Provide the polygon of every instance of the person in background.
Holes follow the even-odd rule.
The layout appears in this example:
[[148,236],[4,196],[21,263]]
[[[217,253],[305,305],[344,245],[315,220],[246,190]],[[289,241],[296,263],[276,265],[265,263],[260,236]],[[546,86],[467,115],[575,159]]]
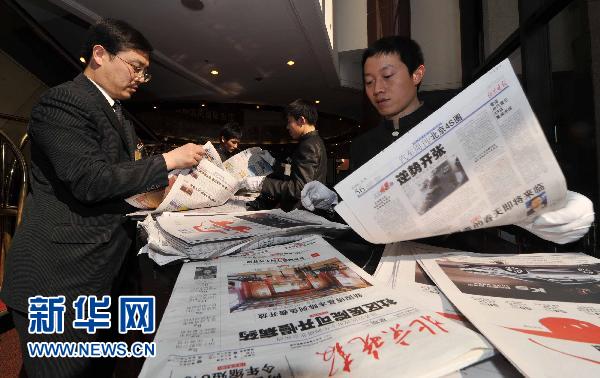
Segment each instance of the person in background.
[[[249,208],[254,210],[269,209],[277,206],[286,211],[300,207],[301,192],[305,184],[310,181],[325,182],[327,171],[327,159],[325,145],[316,128],[318,113],[314,105],[302,99],[298,99],[287,105],[284,111],[287,121],[287,129],[291,137],[299,142],[291,156],[290,171],[289,175],[280,174],[277,178],[277,173],[266,177],[247,177],[244,184],[249,190],[261,192],[259,197],[248,204]],[[276,164],[275,159],[265,150],[262,156],[272,166],[277,167],[282,164]]]
[[[67,82],[46,91],[32,110],[28,131],[31,143],[31,188],[24,208],[22,225],[17,230],[7,257],[5,278],[0,297],[10,308],[22,347],[24,368],[29,377],[70,377],[111,376],[111,366],[106,360],[97,358],[29,358],[27,342],[92,342],[105,340],[107,330],[78,329],[73,322],[77,318],[73,302],[79,297],[87,301],[88,296],[94,296],[105,306],[104,296],[110,296],[135,233],[135,225],[124,216],[133,210],[124,199],[138,193],[150,191],[168,185],[168,170],[196,166],[205,153],[202,146],[190,143],[160,155],[135,161],[136,135],[132,125],[123,116],[120,101],[129,99],[142,84],[150,80],[148,69],[152,47],[141,33],[125,22],[111,19],[103,19],[90,27],[84,48],[87,65],[82,74]],[[53,325],[64,324],[63,332],[42,333],[36,318],[44,308],[62,309],[62,315]],[[119,305],[115,297],[111,302],[111,309]]]
[[[357,169],[418,124],[434,111],[418,97],[418,90],[426,71],[421,47],[414,40],[398,36],[380,38],[364,51],[362,59],[364,86],[365,92],[371,103],[382,117],[381,124],[352,140],[350,155],[350,171]],[[581,194],[569,191],[565,207],[534,218],[519,226],[546,240],[561,244],[573,242],[584,236],[595,219],[592,202]],[[301,195],[302,205],[312,211],[316,209],[329,210],[338,202],[337,194],[318,182],[310,182],[305,185]]]
[[219,134],[220,144],[215,147],[220,156],[221,160],[224,162],[238,152],[238,148],[242,137],[242,130],[240,125],[236,122],[229,122],[224,125],[221,129]]

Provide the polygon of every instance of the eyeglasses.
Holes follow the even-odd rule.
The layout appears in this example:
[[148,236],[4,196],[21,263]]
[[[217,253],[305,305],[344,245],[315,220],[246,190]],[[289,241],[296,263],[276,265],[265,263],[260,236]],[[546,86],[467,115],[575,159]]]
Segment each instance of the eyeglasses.
[[117,55],[113,55],[131,67],[133,71],[134,76],[140,78],[143,83],[145,83],[149,82],[152,76],[150,73],[148,73],[146,68],[140,67],[133,64],[123,59]]

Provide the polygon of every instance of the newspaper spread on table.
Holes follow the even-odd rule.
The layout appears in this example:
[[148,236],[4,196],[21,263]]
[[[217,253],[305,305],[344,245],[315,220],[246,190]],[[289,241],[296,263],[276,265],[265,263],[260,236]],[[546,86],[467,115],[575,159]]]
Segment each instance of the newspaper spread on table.
[[[474,326],[462,315],[440,291],[435,284],[426,274],[417,262],[417,258],[421,255],[447,253],[455,250],[413,242],[399,242],[386,245],[379,264],[373,276],[380,283],[386,287],[401,292],[407,289],[416,293],[410,298],[424,308],[430,309],[447,318],[459,322],[468,327],[475,330]],[[471,377],[505,377],[521,377],[520,373],[500,354],[496,354],[488,360],[477,363],[445,377],[446,378]]]
[[167,211],[180,211],[218,206],[222,205],[236,193],[241,187],[243,178],[250,176],[266,176],[272,172],[272,168],[260,155],[262,149],[255,147],[244,150],[235,155],[223,163],[218,153],[210,141],[204,145],[205,155],[198,165],[192,169],[175,170],[169,173],[169,187],[145,193],[138,194],[126,199],[129,204],[140,209],[154,209],[149,213],[157,213]]
[[387,243],[486,227],[513,224],[546,211],[564,206],[566,191],[565,180],[509,61],[505,60],[492,69],[450,101],[334,187],[343,200],[335,209],[354,230],[367,240],[374,243]]
[[490,345],[480,335],[429,310],[422,310],[406,298],[393,291],[373,285],[372,278],[317,235],[294,243],[257,250],[234,257],[223,257],[216,260],[184,264],[156,335],[157,358],[146,359],[140,377],[243,376],[261,375],[265,377],[387,376],[401,374],[408,376],[441,376],[490,356]]
[[416,255],[423,254],[451,252],[452,250],[445,248],[437,247],[415,242],[398,242],[386,245],[383,254],[374,274],[373,275],[376,280],[387,287],[393,289],[401,290],[405,288],[409,288],[420,293],[414,299],[424,306],[433,309],[445,317],[459,321],[467,321],[462,315],[439,290],[418,264]]
[[438,256],[420,257],[419,262],[438,287],[452,302],[520,372],[527,376],[538,377],[565,377],[569,376],[600,377],[600,260],[580,253],[545,253],[522,255],[482,255],[463,252]]
[[[154,260],[160,264],[164,261],[173,261],[173,256],[178,256],[178,259],[206,259],[221,255],[299,240],[309,234],[322,234],[333,235],[348,229],[347,225],[329,221],[324,218],[307,211],[295,210],[287,213],[279,209],[214,215],[190,214],[186,212],[178,213],[165,212],[154,220],[150,215],[140,225],[147,232],[149,250],[145,249],[141,252],[149,252],[151,258],[158,257],[161,261]],[[165,255],[166,260],[162,259],[160,255]]]

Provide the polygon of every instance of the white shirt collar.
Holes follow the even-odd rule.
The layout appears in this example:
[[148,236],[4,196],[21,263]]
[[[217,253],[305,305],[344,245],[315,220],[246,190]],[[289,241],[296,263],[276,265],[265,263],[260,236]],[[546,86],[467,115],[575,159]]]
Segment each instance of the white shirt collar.
[[113,104],[114,106],[115,100],[111,98],[105,90],[98,84],[90,78],[86,76],[100,91],[102,93],[109,103],[109,104],[112,108]]

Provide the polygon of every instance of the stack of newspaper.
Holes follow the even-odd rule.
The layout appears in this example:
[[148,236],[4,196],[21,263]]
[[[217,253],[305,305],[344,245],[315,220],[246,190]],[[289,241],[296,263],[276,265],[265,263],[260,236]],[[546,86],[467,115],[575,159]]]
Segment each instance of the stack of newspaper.
[[133,206],[140,209],[153,209],[153,211],[139,212],[129,215],[137,215],[149,213],[158,213],[166,211],[179,211],[220,206],[230,200],[240,188],[244,178],[250,176],[266,176],[272,172],[272,168],[261,156],[261,149],[257,147],[247,149],[222,162],[218,153],[210,141],[204,145],[205,156],[195,168],[182,170],[175,170],[169,173],[169,187],[129,197],[126,201]]
[[157,358],[146,359],[140,377],[235,377],[258,376],[269,377],[384,376],[435,377],[447,374],[491,356],[494,351],[485,339],[472,330],[412,301],[414,293],[393,291],[374,284],[373,279],[317,235],[293,243],[261,249],[213,260],[184,264],[156,335]]
[[148,253],[151,258],[160,265],[180,259],[206,259],[236,252],[299,240],[309,234],[327,234],[332,236],[349,228],[346,225],[328,221],[321,217],[306,211],[296,210],[287,213],[279,209],[262,211],[245,211],[236,213],[207,215],[195,212],[172,213],[167,211],[154,219],[150,214],[140,224],[148,236],[148,243],[140,253]]

